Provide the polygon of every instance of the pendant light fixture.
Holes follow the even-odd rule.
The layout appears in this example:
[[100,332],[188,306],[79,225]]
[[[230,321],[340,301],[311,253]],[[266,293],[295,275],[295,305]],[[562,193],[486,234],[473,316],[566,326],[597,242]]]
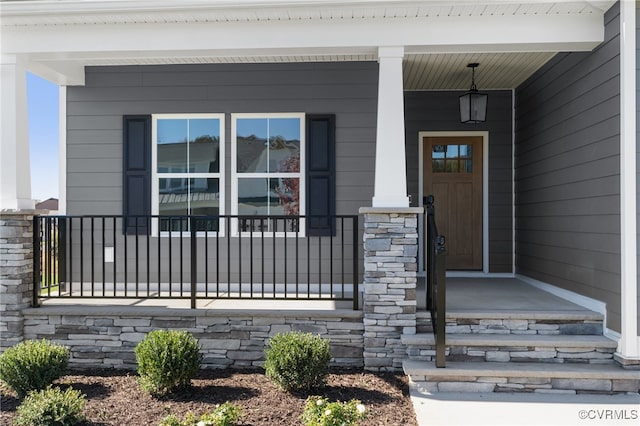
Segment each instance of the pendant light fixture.
[[472,69],[472,83],[469,91],[459,97],[460,111],[460,121],[463,123],[467,123],[474,124],[481,123],[486,121],[486,114],[488,98],[488,94],[478,92],[475,81],[475,70],[479,65],[479,63],[470,63],[466,66]]

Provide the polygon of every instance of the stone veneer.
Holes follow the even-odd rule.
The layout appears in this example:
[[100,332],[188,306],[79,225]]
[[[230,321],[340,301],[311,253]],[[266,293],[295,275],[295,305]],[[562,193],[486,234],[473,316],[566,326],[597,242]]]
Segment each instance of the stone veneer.
[[146,333],[156,329],[176,329],[189,331],[199,340],[203,357],[202,368],[247,368],[263,366],[264,350],[269,338],[278,333],[293,331],[312,332],[330,340],[332,355],[332,365],[338,367],[363,367],[363,327],[361,311],[346,310],[312,310],[186,309],[159,307],[63,305],[24,309],[24,339],[48,339],[69,347],[71,351],[70,365],[74,367],[98,367],[136,369],[136,363],[133,349]]
[[381,371],[400,370],[406,355],[406,347],[401,341],[402,334],[416,334],[416,297],[418,241],[418,215],[423,213],[423,208],[361,208],[360,213],[364,215],[364,292],[363,299],[364,321],[364,365],[366,370]]
[[0,213],[0,336],[0,352],[24,340],[23,331],[23,310],[31,306],[33,282],[33,216],[39,212],[32,210],[13,211],[3,209]]

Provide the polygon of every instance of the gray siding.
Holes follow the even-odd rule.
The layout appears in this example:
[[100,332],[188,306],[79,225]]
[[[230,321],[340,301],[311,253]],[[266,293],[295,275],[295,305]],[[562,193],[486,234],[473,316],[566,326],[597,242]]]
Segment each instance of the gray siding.
[[519,273],[607,303],[607,327],[620,331],[620,302],[619,119],[619,8],[615,5],[605,16],[605,41],[591,52],[558,54],[516,90],[516,269]]
[[437,92],[405,92],[405,119],[408,179],[408,191],[412,196],[414,205],[418,204],[419,177],[418,172],[419,162],[418,137],[419,131],[489,131],[489,272],[513,272],[513,242],[512,203],[513,186],[512,169],[512,91],[488,91],[489,99],[486,123],[474,125],[459,123],[459,109],[458,96],[464,92],[435,91]]
[[[373,193],[377,98],[378,64],[370,62],[334,63],[244,64],[104,67],[91,67],[86,70],[86,86],[68,88],[67,95],[67,210],[69,215],[122,215],[122,115],[134,114],[189,113],[225,113],[226,158],[225,163],[226,206],[224,212],[230,213],[231,129],[231,113],[261,113],[298,112],[336,115],[336,214],[358,214],[359,207],[370,206]],[[136,253],[132,250],[128,252],[130,274],[135,264]],[[239,253],[238,239],[234,237],[231,249],[234,254]],[[352,250],[347,239],[345,259],[349,261]],[[152,253],[156,252],[157,238],[152,238],[150,244]],[[123,264],[122,249],[116,256],[119,264]],[[327,247],[322,250],[322,259],[330,255]],[[169,262],[166,250],[161,257],[161,262]],[[279,283],[285,279],[282,273],[273,279]],[[75,253],[79,253],[78,238],[74,241]],[[287,258],[292,262],[295,251],[291,249]],[[225,262],[220,262],[222,273],[226,271]],[[153,282],[156,278],[152,266],[150,274]],[[77,274],[80,262],[76,262],[73,268]],[[267,253],[265,260],[270,263],[272,254]],[[316,259],[319,255],[312,251],[309,256]],[[85,261],[85,281],[89,270]],[[119,273],[116,278],[120,281],[125,277]],[[145,273],[141,272],[141,280],[145,280]],[[362,270],[362,256],[358,261]],[[176,258],[172,260],[177,270]],[[242,250],[248,250],[246,243]]]
[[[331,63],[162,66],[92,67],[87,69],[85,87],[68,87],[67,102],[67,197],[69,214],[122,214],[122,114],[181,113],[258,113],[281,112],[336,113],[337,214],[357,214],[359,207],[370,205],[373,194],[378,68],[376,63]],[[230,172],[230,146],[231,122],[228,114],[226,120],[226,171]],[[226,194],[230,194],[230,179],[226,179]],[[227,200],[227,213],[231,203]]]

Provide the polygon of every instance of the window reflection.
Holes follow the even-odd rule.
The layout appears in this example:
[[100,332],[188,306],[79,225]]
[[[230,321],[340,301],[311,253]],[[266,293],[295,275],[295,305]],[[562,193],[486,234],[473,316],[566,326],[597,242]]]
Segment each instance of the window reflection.
[[468,145],[448,144],[446,145],[433,145],[432,150],[432,173],[473,173],[473,145]]
[[299,172],[300,144],[300,118],[271,118],[251,119],[239,118],[237,122],[237,173],[246,173]]
[[[156,122],[156,133],[157,159],[156,168],[158,180],[158,213],[162,216],[181,216],[196,215],[217,216],[219,212],[221,158],[220,157],[220,119],[214,118],[158,118]],[[183,217],[160,219],[160,230],[177,232],[190,230],[190,221]],[[218,219],[199,219],[195,225],[198,231],[218,229]]]

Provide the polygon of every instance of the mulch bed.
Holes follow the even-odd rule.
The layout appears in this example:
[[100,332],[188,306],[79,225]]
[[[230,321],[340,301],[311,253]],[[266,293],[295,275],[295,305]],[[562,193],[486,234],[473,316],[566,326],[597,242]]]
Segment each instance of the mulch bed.
[[[87,399],[85,414],[88,420],[85,425],[102,426],[111,425],[118,426],[157,425],[169,412],[181,417],[190,411],[199,415],[206,411],[212,411],[216,405],[228,401],[242,406],[244,413],[242,425],[300,425],[300,418],[307,395],[286,393],[277,387],[260,371],[216,370],[202,370],[192,383],[192,387],[161,398],[153,398],[142,391],[136,381],[136,373],[113,370],[95,370],[70,373],[55,382],[59,386],[69,385],[85,394]],[[309,394],[325,396],[331,400],[341,400],[360,399],[367,409],[367,418],[361,425],[417,425],[408,390],[408,378],[402,374],[386,373],[373,373],[350,370],[333,372],[328,376],[327,386]],[[13,393],[2,386],[0,404],[0,425],[10,424],[19,402]]]

